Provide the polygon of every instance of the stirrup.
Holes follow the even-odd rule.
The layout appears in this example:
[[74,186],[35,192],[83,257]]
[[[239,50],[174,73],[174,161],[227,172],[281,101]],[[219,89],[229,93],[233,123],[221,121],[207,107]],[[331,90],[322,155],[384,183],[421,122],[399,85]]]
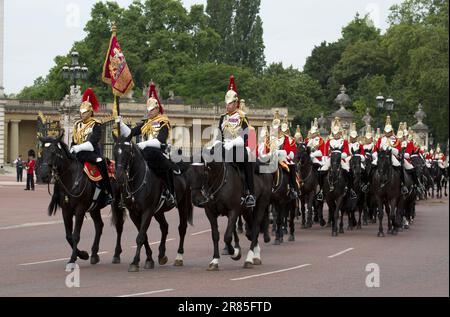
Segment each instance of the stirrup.
[[357,198],[357,196],[356,192],[352,189],[350,191],[350,199],[353,200]]
[[319,201],[323,201],[324,197],[323,196],[323,192],[321,189],[320,191],[317,195],[316,199]]
[[254,196],[252,195],[247,195],[245,198],[244,206],[247,208],[252,208],[256,206],[256,200]]
[[409,191],[405,185],[403,185],[401,189],[401,190],[402,195],[406,195],[410,192]]
[[108,193],[108,194],[105,195],[105,201],[106,205],[111,205],[113,203],[113,199],[112,195]]

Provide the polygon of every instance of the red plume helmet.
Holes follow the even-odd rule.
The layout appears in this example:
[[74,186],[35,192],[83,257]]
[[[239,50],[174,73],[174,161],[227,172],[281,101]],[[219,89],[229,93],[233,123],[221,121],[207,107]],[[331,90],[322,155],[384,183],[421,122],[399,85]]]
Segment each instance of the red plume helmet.
[[228,86],[228,90],[225,98],[225,102],[228,104],[230,102],[236,101],[238,104],[238,109],[240,105],[240,100],[239,100],[237,87],[235,82],[235,78],[234,75],[231,75],[230,77],[230,81]]
[[88,103],[92,106],[92,110],[95,112],[98,112],[99,108],[99,103],[95,94],[92,88],[89,87],[84,93],[82,97],[82,105]]
[[148,94],[148,99],[152,98],[156,99],[157,102],[159,107],[160,113],[160,114],[164,114],[164,108],[163,108],[159,98],[156,90],[156,86],[154,82],[151,82]]

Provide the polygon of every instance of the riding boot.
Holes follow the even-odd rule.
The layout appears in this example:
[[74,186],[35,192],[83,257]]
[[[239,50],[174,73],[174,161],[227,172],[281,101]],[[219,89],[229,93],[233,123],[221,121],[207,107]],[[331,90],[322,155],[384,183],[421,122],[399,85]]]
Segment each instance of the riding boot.
[[402,195],[407,195],[409,191],[405,184],[405,174],[406,172],[403,167],[399,167],[400,174],[401,178],[401,191]]
[[253,166],[251,162],[247,162],[246,161],[244,170],[246,183],[248,191],[247,192],[244,202],[245,207],[250,208],[251,208],[255,207],[256,203],[256,199],[254,195],[254,183],[253,176],[254,172],[253,170]]
[[166,173],[165,178],[166,194],[165,192],[166,201],[168,205],[172,205],[176,204],[176,200],[175,196],[174,185],[173,172],[170,168]]
[[102,177],[102,180],[99,182],[101,183],[101,187],[107,192],[105,199],[106,204],[108,205],[112,203],[113,199],[112,195],[113,193],[106,164],[106,162],[104,159],[96,165],[100,168],[99,169]]
[[354,190],[351,185],[352,183],[351,175],[350,172],[344,171],[345,179],[346,177],[346,182],[347,184],[346,189],[349,189],[350,187],[350,199],[352,200],[357,199],[357,195],[355,191]]
[[415,187],[416,190],[418,195],[422,198],[424,195],[423,185],[421,183],[418,177],[416,169],[415,168],[409,171],[409,172],[412,177],[413,181],[414,181]]
[[289,165],[289,185],[290,187],[289,194],[292,200],[299,198],[298,197],[296,179],[296,172],[295,165]]
[[318,179],[320,190],[316,197],[317,201],[321,201],[320,202],[324,200],[323,191],[323,185],[326,172],[320,171],[319,170]]

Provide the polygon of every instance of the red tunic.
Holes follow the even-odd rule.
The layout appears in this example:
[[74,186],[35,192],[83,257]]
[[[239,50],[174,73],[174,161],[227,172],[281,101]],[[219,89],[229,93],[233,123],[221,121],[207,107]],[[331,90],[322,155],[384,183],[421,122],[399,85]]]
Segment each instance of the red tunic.
[[289,156],[294,156],[296,152],[296,144],[295,139],[292,138],[288,136],[285,136],[284,144],[283,145],[282,150],[285,150],[287,154],[287,159],[288,161],[292,161],[292,158]]

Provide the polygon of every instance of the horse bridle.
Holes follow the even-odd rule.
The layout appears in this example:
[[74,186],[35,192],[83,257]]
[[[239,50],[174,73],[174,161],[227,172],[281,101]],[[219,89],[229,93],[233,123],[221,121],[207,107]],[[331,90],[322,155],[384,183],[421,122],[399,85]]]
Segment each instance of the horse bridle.
[[125,171],[125,181],[123,185],[123,187],[127,195],[127,199],[132,199],[134,195],[140,191],[147,183],[146,179],[149,171],[149,167],[145,161],[145,173],[141,183],[136,190],[132,191],[131,188],[130,184],[138,173],[135,173],[131,178],[129,177],[130,173],[130,169],[135,157],[133,150],[133,145],[132,143],[127,141],[128,142],[123,142],[117,143],[117,146],[119,146],[119,150],[123,150],[122,149],[121,145],[128,146],[130,147],[130,159],[127,165],[125,166],[119,163],[115,165],[118,167],[122,167]]
[[[64,171],[60,176],[57,169],[56,164],[51,164],[45,162],[40,165],[43,166],[47,166],[51,168],[52,177],[49,181],[48,186],[48,191],[49,195],[53,195],[50,192],[50,184],[52,179],[61,185],[65,193],[69,196],[73,198],[77,198],[81,197],[84,193],[86,189],[88,181],[85,178],[85,183],[82,191],[77,195],[72,194],[62,181],[62,177],[68,172],[68,170]],[[49,150],[51,155],[52,163],[53,163],[53,154],[58,159],[62,161],[64,157],[58,150],[58,153],[55,149],[57,146],[53,143]],[[74,189],[78,185],[80,181],[83,176],[81,170],[81,174],[78,172],[79,168],[77,163],[77,174],[81,176],[74,182]],[[58,148],[63,151],[60,147],[59,141],[58,143]]]
[[[220,183],[217,182],[217,186],[214,182],[208,189],[207,183],[208,181],[208,171],[210,171],[211,170],[205,161],[204,166],[204,172],[205,176],[203,180],[201,188],[191,188],[194,190],[200,190],[200,191],[202,195],[205,199],[206,200],[200,204],[204,205],[211,201],[212,201],[216,198],[216,194],[224,187],[227,182],[226,177],[227,179],[228,170],[226,165],[225,162],[222,162],[223,169],[222,176]],[[218,187],[214,190],[212,189],[216,186]]]

